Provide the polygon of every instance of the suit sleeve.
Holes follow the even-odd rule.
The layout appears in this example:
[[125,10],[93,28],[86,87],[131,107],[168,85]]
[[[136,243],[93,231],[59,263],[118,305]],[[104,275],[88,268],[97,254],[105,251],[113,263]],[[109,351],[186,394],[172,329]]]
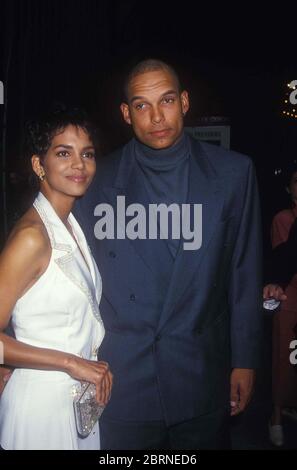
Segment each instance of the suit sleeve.
[[241,216],[231,264],[229,295],[229,302],[231,314],[231,346],[232,368],[255,368],[259,366],[262,335],[262,238],[260,210],[257,183],[253,165],[250,161],[243,189],[241,208]]

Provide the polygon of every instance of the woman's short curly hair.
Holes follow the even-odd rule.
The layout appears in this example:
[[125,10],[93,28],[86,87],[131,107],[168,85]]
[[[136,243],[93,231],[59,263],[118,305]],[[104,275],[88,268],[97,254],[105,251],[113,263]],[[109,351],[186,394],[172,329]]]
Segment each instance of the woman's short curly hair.
[[46,113],[38,119],[29,121],[26,126],[26,154],[30,157],[33,155],[38,155],[42,161],[44,156],[50,147],[53,138],[59,133],[64,131],[67,126],[72,125],[85,131],[89,136],[97,152],[100,151],[98,129],[90,119],[84,110],[77,108],[66,108],[61,106],[52,111]]

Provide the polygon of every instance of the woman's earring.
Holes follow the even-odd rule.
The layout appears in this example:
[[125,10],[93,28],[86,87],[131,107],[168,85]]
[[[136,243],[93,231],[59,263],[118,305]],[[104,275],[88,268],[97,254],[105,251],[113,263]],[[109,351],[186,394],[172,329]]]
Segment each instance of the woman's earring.
[[39,179],[42,181],[44,181],[45,177],[45,173],[43,169],[42,168],[39,175]]

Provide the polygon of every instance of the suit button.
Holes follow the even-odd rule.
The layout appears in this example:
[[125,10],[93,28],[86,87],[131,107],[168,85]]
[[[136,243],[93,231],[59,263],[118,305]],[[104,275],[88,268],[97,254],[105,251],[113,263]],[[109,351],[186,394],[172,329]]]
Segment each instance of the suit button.
[[116,254],[112,251],[110,251],[109,254],[110,257],[115,258],[116,256]]
[[136,299],[135,295],[133,294],[130,295],[130,300],[133,301],[137,300]]

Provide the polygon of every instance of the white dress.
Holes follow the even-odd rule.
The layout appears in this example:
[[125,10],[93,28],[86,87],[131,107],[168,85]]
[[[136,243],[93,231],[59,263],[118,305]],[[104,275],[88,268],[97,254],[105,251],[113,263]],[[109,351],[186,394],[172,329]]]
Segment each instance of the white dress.
[[[104,329],[98,307],[102,290],[101,278],[82,231],[74,217],[71,213],[68,219],[80,249],[75,242],[47,199],[40,192],[34,202],[34,206],[38,212],[47,230],[52,248],[52,254],[47,269],[32,287],[18,300],[12,313],[12,323],[16,337],[19,341],[35,346],[63,351],[77,355],[87,359],[96,360],[98,349],[104,337]],[[87,438],[80,438],[77,433],[73,407],[73,391],[78,382],[63,372],[16,368],[5,388],[0,401],[0,445],[5,449],[100,449],[100,439],[98,422]]]

